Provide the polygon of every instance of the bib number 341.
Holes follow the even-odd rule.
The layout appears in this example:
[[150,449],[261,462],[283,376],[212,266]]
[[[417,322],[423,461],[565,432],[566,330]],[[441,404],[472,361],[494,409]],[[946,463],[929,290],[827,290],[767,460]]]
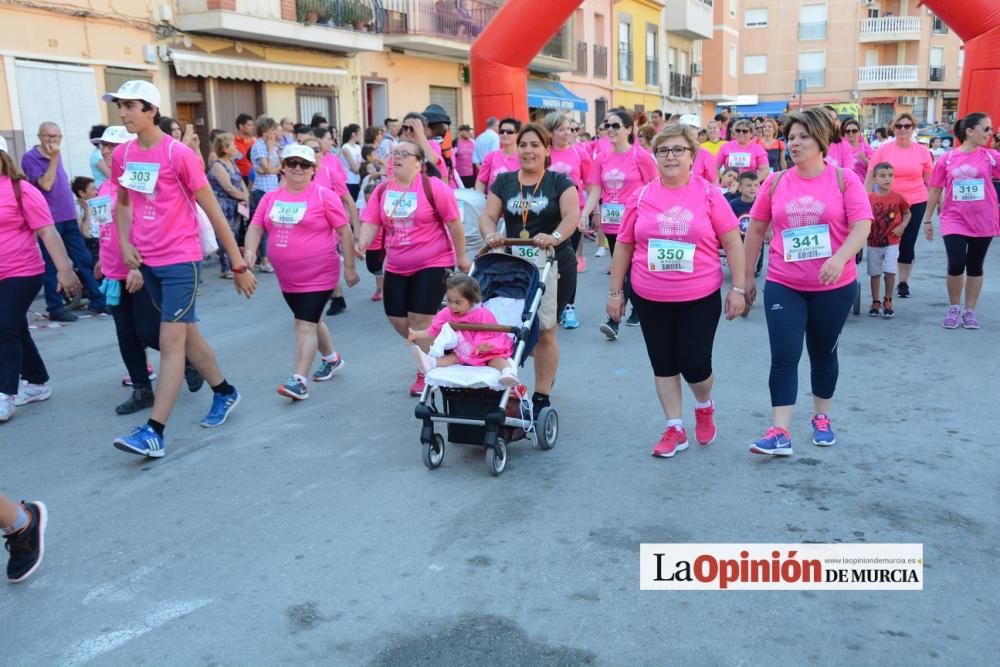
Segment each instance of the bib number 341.
[[784,230],[782,234],[784,249],[784,258],[786,262],[796,262],[829,257],[833,254],[828,225],[823,224],[789,229]]

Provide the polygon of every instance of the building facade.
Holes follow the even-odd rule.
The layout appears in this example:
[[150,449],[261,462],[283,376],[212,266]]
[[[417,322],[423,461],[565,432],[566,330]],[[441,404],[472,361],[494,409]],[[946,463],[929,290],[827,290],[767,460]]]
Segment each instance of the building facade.
[[561,75],[560,80],[566,84],[572,92],[587,100],[589,110],[575,113],[575,119],[592,133],[613,104],[612,77],[613,12],[611,0],[584,0],[573,19],[576,54],[575,68],[571,71]]
[[662,100],[660,79],[662,71],[662,61],[660,57],[660,47],[662,43],[661,16],[663,8],[663,0],[621,0],[614,4],[614,24],[615,46],[613,53],[613,106],[636,112],[647,112],[661,108]]

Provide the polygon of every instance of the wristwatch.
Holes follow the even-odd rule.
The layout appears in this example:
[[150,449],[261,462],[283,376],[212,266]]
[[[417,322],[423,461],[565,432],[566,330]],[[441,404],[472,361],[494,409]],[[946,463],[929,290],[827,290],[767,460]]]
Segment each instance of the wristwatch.
[[248,269],[248,267],[245,263],[239,267],[232,267],[231,271],[235,274],[240,274],[245,273]]
[[560,232],[556,231],[555,231],[550,235],[557,240],[561,240],[562,236]]

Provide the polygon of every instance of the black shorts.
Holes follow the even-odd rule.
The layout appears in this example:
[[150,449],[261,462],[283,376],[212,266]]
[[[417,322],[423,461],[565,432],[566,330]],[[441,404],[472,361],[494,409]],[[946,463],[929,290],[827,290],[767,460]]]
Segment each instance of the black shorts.
[[565,306],[575,300],[577,285],[577,268],[576,255],[571,242],[564,242],[556,249],[556,264],[558,268],[557,305],[556,318],[560,317]]
[[634,310],[638,313],[649,359],[656,377],[671,377],[681,373],[686,382],[693,384],[707,380],[712,374],[712,353],[716,330],[721,316],[722,304],[720,291],[718,290],[703,298],[691,301],[677,302],[662,302],[646,300],[633,292],[632,298]]
[[381,276],[383,273],[383,268],[386,255],[386,252],[383,248],[378,250],[366,250],[365,259],[367,271],[371,274],[377,276]]
[[389,317],[405,318],[410,313],[433,315],[437,313],[440,308],[446,292],[445,281],[451,270],[450,268],[436,267],[419,270],[408,277],[385,270],[383,293],[384,312]]
[[283,297],[290,308],[295,319],[318,324],[322,316],[324,308],[333,290],[312,292],[282,292]]

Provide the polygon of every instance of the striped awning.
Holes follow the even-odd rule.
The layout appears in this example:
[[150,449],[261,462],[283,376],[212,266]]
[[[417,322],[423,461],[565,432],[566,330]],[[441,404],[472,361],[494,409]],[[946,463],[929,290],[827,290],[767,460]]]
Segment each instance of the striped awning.
[[290,64],[260,60],[234,58],[172,49],[170,55],[177,75],[183,77],[193,76],[198,77],[232,79],[301,85],[332,86],[347,84],[347,71],[339,68],[330,68]]

